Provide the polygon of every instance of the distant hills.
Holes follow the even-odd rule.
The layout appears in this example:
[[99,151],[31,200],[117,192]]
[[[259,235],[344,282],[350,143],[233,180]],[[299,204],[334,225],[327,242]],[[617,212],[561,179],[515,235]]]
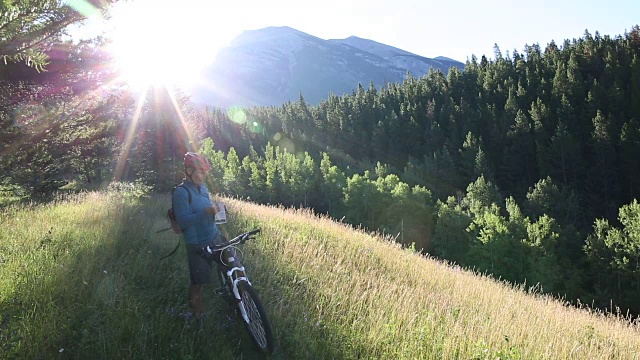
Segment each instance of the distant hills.
[[432,68],[447,72],[452,65],[463,69],[463,63],[445,57],[429,58],[374,41],[353,36],[343,39],[324,40],[289,27],[269,27],[244,32],[233,40],[229,46],[221,50],[214,62],[203,71],[200,83],[192,89],[192,100],[199,104],[226,108],[230,106],[269,106],[297,100],[301,93],[308,103],[317,104],[331,93],[338,95],[353,92],[359,82],[367,88],[372,81],[377,87],[392,82],[402,82],[408,72],[415,77],[420,77]]

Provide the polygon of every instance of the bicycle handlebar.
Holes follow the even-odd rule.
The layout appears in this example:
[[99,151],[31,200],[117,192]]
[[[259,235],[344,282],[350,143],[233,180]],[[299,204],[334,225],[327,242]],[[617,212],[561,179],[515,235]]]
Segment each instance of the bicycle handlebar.
[[211,252],[221,250],[229,246],[246,243],[245,242],[252,239],[251,236],[259,233],[262,229],[255,229],[248,232],[243,233],[226,242],[226,243],[221,244],[207,247]]

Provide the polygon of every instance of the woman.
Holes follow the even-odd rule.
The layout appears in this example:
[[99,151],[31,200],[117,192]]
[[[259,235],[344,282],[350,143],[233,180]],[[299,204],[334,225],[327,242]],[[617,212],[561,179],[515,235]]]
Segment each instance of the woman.
[[203,318],[202,286],[211,282],[212,264],[212,257],[206,257],[202,255],[202,248],[207,246],[220,244],[226,241],[215,223],[214,216],[218,210],[211,201],[206,187],[204,183],[207,173],[211,168],[208,160],[201,155],[193,152],[187,152],[184,157],[185,178],[182,184],[175,189],[172,196],[172,202],[177,222],[182,230],[186,244],[191,283],[189,290],[189,302],[195,317],[199,319]]

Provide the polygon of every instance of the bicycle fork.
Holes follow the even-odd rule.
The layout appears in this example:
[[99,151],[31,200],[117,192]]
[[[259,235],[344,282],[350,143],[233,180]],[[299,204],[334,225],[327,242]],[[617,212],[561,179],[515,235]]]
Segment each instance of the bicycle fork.
[[238,285],[241,281],[245,281],[251,287],[251,283],[246,275],[244,266],[236,264],[234,257],[229,257],[228,262],[232,267],[225,271],[227,286],[229,286],[235,299],[243,320],[247,323],[251,322],[250,321],[243,302],[240,293],[238,289]]

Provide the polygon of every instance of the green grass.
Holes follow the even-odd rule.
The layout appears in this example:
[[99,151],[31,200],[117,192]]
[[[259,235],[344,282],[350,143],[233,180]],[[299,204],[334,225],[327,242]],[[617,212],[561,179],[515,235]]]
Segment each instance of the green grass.
[[24,190],[18,186],[14,186],[0,185],[0,206],[7,206],[18,202],[29,197]]
[[[585,309],[579,310],[551,298],[535,294],[426,258],[379,238],[307,212],[254,205],[225,198],[232,217],[226,230],[230,235],[258,227],[264,229],[255,242],[241,247],[248,273],[265,304],[272,323],[277,346],[273,359],[640,359],[640,332],[637,325]],[[184,320],[180,314],[187,312],[188,273],[183,245],[168,259],[158,260],[172,250],[179,238],[170,231],[158,234],[154,231],[169,226],[164,216],[169,200],[169,195],[142,199],[115,193],[92,192],[38,207],[8,207],[0,212],[0,358],[19,359],[198,359],[265,358],[254,351],[242,326],[221,299],[214,296],[209,288],[205,293],[209,317],[203,325]]]

